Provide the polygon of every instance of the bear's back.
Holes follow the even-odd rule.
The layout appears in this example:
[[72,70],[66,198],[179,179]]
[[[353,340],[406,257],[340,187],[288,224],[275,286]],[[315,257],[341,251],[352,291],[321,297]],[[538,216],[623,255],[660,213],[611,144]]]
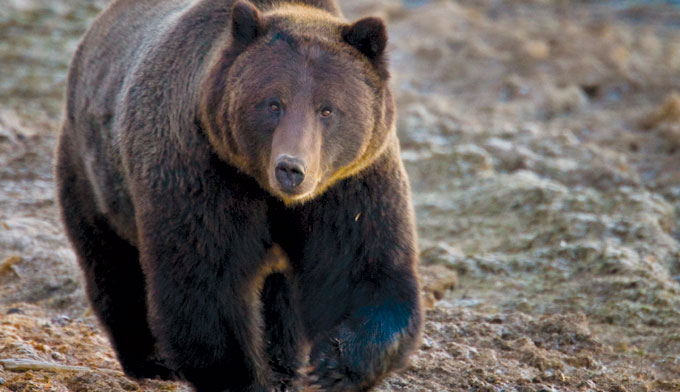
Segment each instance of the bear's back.
[[[136,125],[137,129],[130,129],[129,117],[143,117],[153,111],[157,114],[169,109],[170,103],[157,98],[152,106],[148,102],[149,96],[173,90],[172,79],[162,72],[170,63],[193,58],[191,40],[202,36],[201,47],[211,46],[208,37],[219,33],[207,31],[222,25],[220,32],[227,30],[229,3],[223,0],[121,0],[113,2],[94,22],[81,42],[74,56],[68,78],[65,111],[61,135],[62,143],[86,175],[93,192],[98,210],[110,221],[118,233],[134,244],[134,213],[122,166],[121,139],[125,131],[142,132],[151,122]],[[148,89],[148,94],[129,94],[135,90]],[[196,70],[187,68],[182,72],[189,76]],[[179,47],[189,49],[187,53],[176,53]],[[141,112],[131,113],[129,108],[140,108]],[[211,23],[200,23],[202,17]],[[186,30],[192,30],[191,36],[186,36]]]

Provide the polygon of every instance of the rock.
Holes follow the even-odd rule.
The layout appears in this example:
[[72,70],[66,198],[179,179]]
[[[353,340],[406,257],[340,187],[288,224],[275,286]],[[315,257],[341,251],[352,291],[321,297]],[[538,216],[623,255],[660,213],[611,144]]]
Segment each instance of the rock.
[[432,246],[428,247],[421,251],[420,256],[422,265],[442,265],[450,267],[455,267],[459,261],[465,258],[465,256],[461,250],[455,247],[451,246],[444,242],[439,242]]
[[458,276],[456,272],[442,265],[422,265],[420,269],[422,287],[424,294],[425,304],[427,308],[431,308],[434,306],[435,302],[442,299],[448,291],[454,290],[458,285]]
[[660,106],[650,113],[647,114],[640,119],[639,124],[642,128],[649,129],[660,126],[660,125],[670,123],[680,124],[680,94],[677,92],[673,92],[668,95]]
[[6,369],[10,371],[20,372],[29,371],[45,371],[52,372],[91,371],[91,369],[80,366],[71,366],[48,362],[22,359],[13,359],[10,358],[6,359],[0,359],[0,364]]
[[15,266],[23,261],[23,259],[21,256],[13,255],[6,258],[0,262],[0,276],[7,274],[8,272],[12,272],[16,277],[21,278],[21,276],[17,270],[16,270]]
[[550,48],[547,42],[543,40],[535,39],[525,41],[523,49],[530,56],[534,58],[539,60],[543,60],[547,59],[550,55]]
[[549,116],[557,116],[562,114],[566,114],[574,112],[584,108],[588,102],[588,98],[585,94],[582,89],[575,85],[570,85],[564,88],[560,88],[548,85],[545,91],[546,102],[545,103],[547,112]]

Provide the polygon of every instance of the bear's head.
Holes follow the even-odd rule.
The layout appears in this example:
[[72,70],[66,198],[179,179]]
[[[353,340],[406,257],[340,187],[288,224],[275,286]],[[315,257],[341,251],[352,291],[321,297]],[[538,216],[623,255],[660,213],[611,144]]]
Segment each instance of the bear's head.
[[339,180],[355,174],[375,161],[394,134],[394,104],[388,86],[388,75],[384,53],[387,42],[385,26],[380,19],[370,17],[349,23],[320,9],[296,4],[282,5],[263,11],[245,1],[239,1],[233,6],[230,36],[211,64],[208,74],[203,83],[202,118],[211,143],[221,158],[257,180],[262,187],[288,204],[300,203],[315,197]]

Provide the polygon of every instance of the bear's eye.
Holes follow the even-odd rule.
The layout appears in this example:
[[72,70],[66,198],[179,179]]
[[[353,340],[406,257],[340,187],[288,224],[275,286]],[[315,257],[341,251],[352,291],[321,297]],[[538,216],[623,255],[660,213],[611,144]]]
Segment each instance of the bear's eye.
[[281,109],[280,104],[276,103],[271,103],[269,106],[270,110],[273,112],[279,112]]
[[321,117],[327,118],[331,116],[332,114],[332,109],[330,108],[323,108],[321,112]]

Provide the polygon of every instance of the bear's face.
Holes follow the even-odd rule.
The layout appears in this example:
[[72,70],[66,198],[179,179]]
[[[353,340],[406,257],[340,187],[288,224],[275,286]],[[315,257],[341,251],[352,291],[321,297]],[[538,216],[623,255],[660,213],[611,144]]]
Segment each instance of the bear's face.
[[345,53],[333,53],[333,47],[319,41],[295,38],[278,32],[268,43],[255,47],[234,65],[231,104],[229,118],[239,129],[233,129],[235,140],[248,166],[249,174],[258,179],[269,191],[288,202],[311,197],[340,171],[360,159],[367,147],[375,124],[373,103],[377,100],[372,90],[363,78],[365,65]]
[[[235,42],[244,46],[229,69],[225,84],[225,92],[228,109],[219,115],[227,116],[228,134],[217,143],[232,143],[225,155],[243,171],[257,180],[261,186],[288,204],[298,203],[315,197],[337,181],[355,173],[370,163],[380,151],[393,127],[391,99],[381,58],[386,42],[384,26],[378,19],[368,18],[351,25],[345,25],[329,15],[325,19],[306,21],[304,26],[296,27],[303,16],[295,13],[262,15],[250,3],[238,2],[234,8],[232,32]],[[313,30],[313,22],[322,28]]]

